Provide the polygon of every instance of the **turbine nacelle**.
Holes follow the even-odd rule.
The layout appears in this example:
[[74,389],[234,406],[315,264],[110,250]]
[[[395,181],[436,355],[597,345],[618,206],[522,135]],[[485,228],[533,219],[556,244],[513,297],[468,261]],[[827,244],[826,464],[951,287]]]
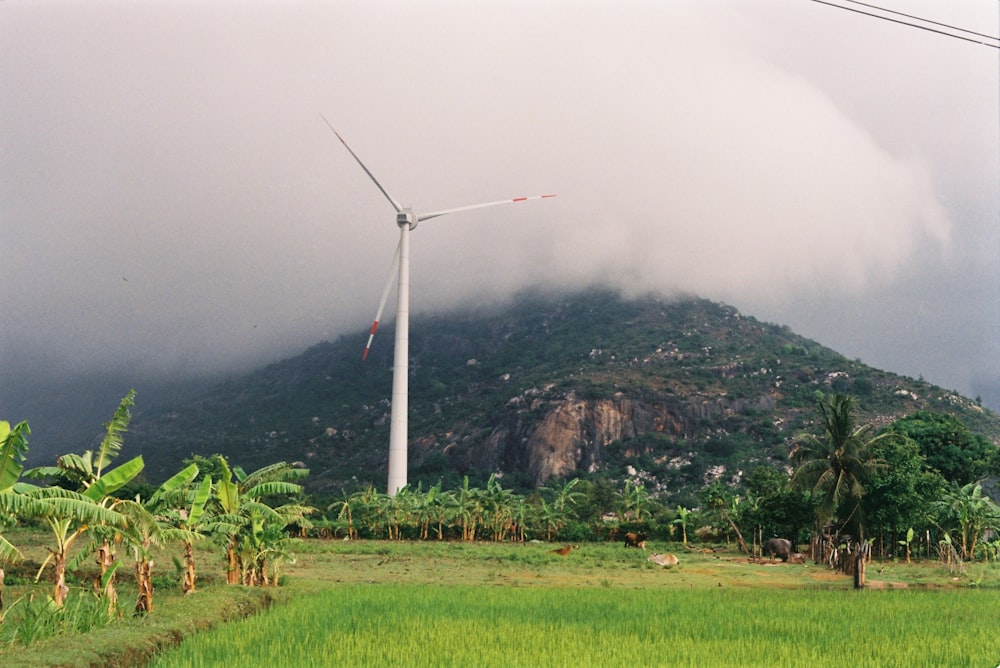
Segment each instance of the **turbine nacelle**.
[[408,225],[410,230],[414,230],[419,221],[417,214],[412,209],[406,208],[397,213],[397,225],[401,228]]

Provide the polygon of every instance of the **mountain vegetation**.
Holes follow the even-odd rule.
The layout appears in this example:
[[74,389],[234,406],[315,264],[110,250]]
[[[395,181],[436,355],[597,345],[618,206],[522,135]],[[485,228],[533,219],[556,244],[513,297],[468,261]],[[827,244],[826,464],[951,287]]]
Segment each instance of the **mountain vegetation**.
[[[631,480],[667,504],[693,506],[702,487],[715,481],[742,492],[753,470],[764,465],[790,473],[789,455],[797,433],[821,432],[816,393],[849,393],[856,401],[857,421],[878,431],[914,414],[965,431],[977,450],[969,455],[976,464],[949,459],[973,478],[982,474],[983,452],[994,452],[1000,439],[1000,417],[959,394],[851,360],[780,325],[761,322],[726,305],[695,298],[646,297],[628,300],[607,291],[592,290],[574,294],[524,293],[502,308],[478,308],[414,318],[411,325],[409,426],[411,486],[459,488],[465,475],[479,488],[495,473],[507,488],[525,493],[554,479]],[[360,361],[364,333],[317,345],[298,356],[230,380],[169,407],[138,412],[131,428],[130,444],[144,455],[147,477],[154,482],[172,474],[183,459],[219,453],[235,464],[252,470],[279,461],[302,461],[313,473],[303,484],[309,492],[332,496],[368,486],[385,487],[393,328],[383,327],[367,361]],[[931,458],[944,454],[943,445],[925,454]]]

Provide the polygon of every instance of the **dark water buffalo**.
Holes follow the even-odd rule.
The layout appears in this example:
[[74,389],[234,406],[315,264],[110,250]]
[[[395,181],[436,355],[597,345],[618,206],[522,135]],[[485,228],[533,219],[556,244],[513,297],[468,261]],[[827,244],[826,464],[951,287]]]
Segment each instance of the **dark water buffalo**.
[[644,533],[626,533],[624,537],[624,547],[635,547],[645,550],[646,546],[647,535]]
[[762,553],[763,556],[768,556],[773,563],[774,556],[778,556],[782,562],[787,562],[792,552],[792,545],[789,540],[781,538],[773,538],[766,541],[763,546]]

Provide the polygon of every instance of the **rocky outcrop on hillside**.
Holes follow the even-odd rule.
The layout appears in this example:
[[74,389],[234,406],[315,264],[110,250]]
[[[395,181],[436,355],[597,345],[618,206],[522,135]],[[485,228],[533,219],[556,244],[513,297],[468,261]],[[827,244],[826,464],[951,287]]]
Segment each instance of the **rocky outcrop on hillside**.
[[[479,443],[468,448],[463,454],[464,464],[473,468],[503,471],[527,470],[536,485],[542,485],[551,477],[569,477],[581,471],[596,472],[607,458],[607,448],[616,443],[623,444],[625,457],[643,455],[646,449],[636,436],[654,434],[677,439],[700,438],[714,419],[751,410],[773,410],[777,396],[765,395],[752,399],[738,399],[726,397],[690,396],[668,402],[630,399],[620,392],[610,399],[583,399],[574,392],[545,399],[538,397],[544,392],[534,389],[508,403],[509,412],[502,418],[502,422]],[[424,441],[425,448],[433,444]]]

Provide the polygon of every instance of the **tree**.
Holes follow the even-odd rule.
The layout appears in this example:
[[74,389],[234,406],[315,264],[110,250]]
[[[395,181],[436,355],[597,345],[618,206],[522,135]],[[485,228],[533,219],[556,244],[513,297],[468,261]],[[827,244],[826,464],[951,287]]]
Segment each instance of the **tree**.
[[899,537],[914,527],[919,529],[928,526],[928,511],[944,491],[946,483],[939,473],[928,469],[916,443],[906,438],[882,439],[872,446],[872,455],[886,464],[870,472],[864,483],[866,493],[862,499],[863,515],[867,520],[870,533],[881,538],[880,543],[883,550],[886,546],[885,535],[889,535],[888,545],[893,547],[898,544]]
[[921,453],[925,458],[927,467],[940,473],[947,481],[956,483],[960,486],[977,481],[987,475],[1000,473],[1000,456],[997,449],[983,436],[972,432],[955,416],[927,411],[921,411],[894,422],[888,430],[906,436],[918,445]]
[[768,465],[762,465],[755,468],[745,479],[747,498],[741,513],[740,525],[744,532],[756,533],[758,529],[762,538],[785,538],[796,544],[808,540],[808,534],[815,511],[809,493],[791,487],[789,476],[783,471]]
[[855,426],[856,403],[852,396],[841,394],[829,396],[819,394],[817,400],[823,434],[819,436],[807,433],[799,435],[790,456],[795,467],[791,482],[794,488],[811,491],[819,501],[816,511],[817,526],[823,526],[836,518],[857,537],[863,540],[865,525],[860,501],[866,492],[862,482],[876,469],[884,465],[872,454],[875,442],[889,438],[899,438],[897,434],[885,433],[869,439],[870,425]]
[[[92,526],[119,528],[124,525],[125,519],[121,514],[100,504],[88,496],[58,487],[35,487],[25,484],[20,489],[34,500],[47,506],[44,518],[52,533],[55,543],[54,548],[49,548],[49,554],[40,566],[36,580],[40,577],[45,568],[51,563],[54,570],[54,586],[52,598],[56,606],[61,607],[64,603],[69,590],[65,578],[70,550],[78,539]],[[98,588],[102,589],[108,583],[101,581]]]
[[642,522],[650,516],[650,512],[647,506],[649,497],[648,493],[644,485],[640,482],[635,482],[626,478],[621,497],[620,515],[623,520],[631,520],[638,523]]
[[715,482],[705,487],[700,493],[710,514],[714,514],[723,519],[734,532],[741,551],[745,554],[752,554],[736,522],[734,516],[738,519],[739,505],[739,499],[729,489],[719,482]]

